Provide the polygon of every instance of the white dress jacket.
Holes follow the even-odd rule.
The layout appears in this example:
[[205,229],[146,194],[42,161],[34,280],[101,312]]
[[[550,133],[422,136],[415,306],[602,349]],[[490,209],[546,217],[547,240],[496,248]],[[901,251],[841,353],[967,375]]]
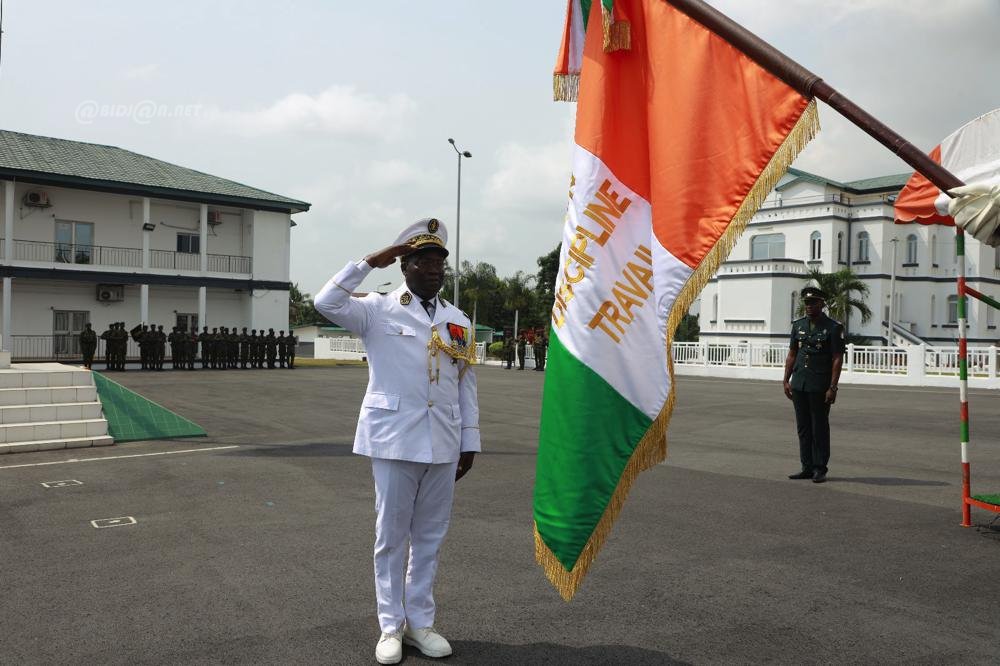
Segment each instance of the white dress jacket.
[[476,377],[471,367],[462,372],[466,363],[439,351],[436,358],[431,355],[429,345],[433,328],[447,345],[452,342],[448,329],[449,323],[465,327],[468,344],[473,345],[470,320],[457,308],[439,298],[432,323],[418,297],[409,292],[405,284],[388,294],[371,293],[360,299],[350,295],[372,269],[365,260],[348,265],[326,283],[314,299],[315,308],[332,322],[361,337],[366,345],[369,367],[369,380],[358,420],[353,451],[369,457],[438,464],[457,461],[460,452],[481,451]]

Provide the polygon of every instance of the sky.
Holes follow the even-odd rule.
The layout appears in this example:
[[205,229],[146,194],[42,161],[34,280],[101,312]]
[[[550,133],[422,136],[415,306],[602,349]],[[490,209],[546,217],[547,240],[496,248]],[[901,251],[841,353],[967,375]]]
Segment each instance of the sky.
[[[311,294],[343,266],[389,244],[405,226],[422,217],[437,217],[448,226],[453,259],[455,251],[457,157],[447,139],[473,154],[462,162],[460,259],[493,263],[501,276],[537,271],[536,260],[560,242],[569,173],[575,105],[551,101],[551,76],[565,12],[564,0],[489,2],[478,0],[399,1],[186,0],[158,3],[117,0],[4,0],[0,82],[0,128],[116,146],[312,203],[311,211],[296,215],[291,248],[291,280]],[[709,0],[715,6],[813,72],[917,146],[929,150],[951,131],[1000,104],[1000,0]],[[821,103],[821,131],[794,165],[840,181],[909,171],[900,160]],[[360,289],[399,279],[398,269],[387,275],[375,271]]]

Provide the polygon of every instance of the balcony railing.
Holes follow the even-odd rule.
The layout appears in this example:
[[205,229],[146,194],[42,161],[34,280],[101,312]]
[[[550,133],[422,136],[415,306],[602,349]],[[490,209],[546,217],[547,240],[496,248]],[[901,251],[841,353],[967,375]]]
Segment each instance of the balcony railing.
[[[13,259],[24,261],[131,268],[142,268],[142,249],[135,248],[20,240],[14,239],[13,244]],[[152,269],[200,271],[200,254],[150,249],[149,254],[149,264]],[[250,274],[252,270],[252,258],[246,256],[207,254],[207,271],[212,272]]]

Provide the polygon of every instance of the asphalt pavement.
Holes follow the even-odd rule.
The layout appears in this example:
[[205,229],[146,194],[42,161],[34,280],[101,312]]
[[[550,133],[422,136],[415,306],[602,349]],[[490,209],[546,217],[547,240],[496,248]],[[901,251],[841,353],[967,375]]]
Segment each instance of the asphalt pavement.
[[[961,529],[957,390],[843,386],[834,411],[830,482],[821,485],[785,478],[798,467],[791,406],[776,383],[680,377],[667,463],[641,475],[610,538],[573,602],[563,602],[534,561],[530,510],[543,373],[479,368],[484,452],[458,487],[451,531],[443,549],[436,593],[439,628],[456,649],[448,664],[997,663],[1000,659],[1000,534],[987,527],[993,515],[975,510],[975,528]],[[0,455],[0,664],[369,664],[377,638],[371,554],[374,502],[369,463],[351,454],[354,426],[368,375],[364,367],[271,370],[114,373],[111,377],[207,428],[209,438],[129,443],[97,449]],[[971,392],[973,492],[1000,492],[1000,421],[994,392]],[[407,647],[404,663],[433,662]],[[115,518],[110,527],[96,528],[91,521]]]

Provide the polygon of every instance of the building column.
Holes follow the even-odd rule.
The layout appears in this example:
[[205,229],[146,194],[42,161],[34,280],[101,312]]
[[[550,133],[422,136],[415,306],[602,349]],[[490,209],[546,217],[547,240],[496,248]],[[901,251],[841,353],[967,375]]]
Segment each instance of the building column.
[[[4,181],[4,238],[3,261],[9,266],[13,256],[14,189],[16,184],[12,181]],[[12,279],[8,277],[3,277],[3,288],[2,321],[2,339],[0,339],[0,347],[4,351],[12,351],[12,319],[11,315],[12,287]]]
[[140,287],[140,322],[144,324],[149,324],[149,284],[142,284]]
[[9,277],[3,277],[2,327],[2,351],[12,351],[11,307],[12,295],[12,279]]
[[206,315],[206,305],[207,287],[201,286],[198,290],[198,322],[201,327],[207,326]]
[[4,194],[4,245],[3,260],[8,263],[13,259],[13,233],[14,211],[14,195],[15,183],[12,181],[5,181]]
[[[150,211],[150,200],[147,196],[142,198],[142,208],[143,212],[142,217],[143,224],[142,229],[142,268],[144,274],[148,274],[150,265],[149,257],[151,228]],[[149,324],[149,284],[142,284],[140,287],[140,323]]]
[[200,235],[199,239],[200,261],[200,269],[203,274],[207,272],[207,249],[208,227],[207,218],[208,220],[208,207],[205,203],[200,205]]

